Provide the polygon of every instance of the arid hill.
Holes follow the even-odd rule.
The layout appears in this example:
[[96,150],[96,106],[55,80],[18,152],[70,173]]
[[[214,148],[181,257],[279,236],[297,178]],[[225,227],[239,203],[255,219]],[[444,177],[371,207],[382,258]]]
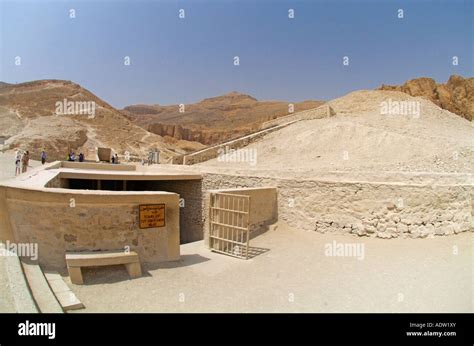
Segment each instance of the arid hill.
[[410,80],[406,82],[401,86],[382,85],[378,90],[394,90],[403,92],[413,96],[420,96],[428,99],[442,108],[459,115],[471,121],[474,119],[474,77],[466,78],[456,75],[452,75],[449,79],[446,84],[437,84],[433,79],[424,77]]
[[[310,120],[302,120],[270,134],[242,149],[241,156],[229,156],[204,162],[198,165],[233,170],[231,171],[262,169],[272,172],[281,171],[289,171],[300,172],[301,176],[307,177],[327,171],[364,172],[400,171],[407,172],[434,172],[471,173],[474,169],[474,124],[448,111],[421,97],[413,97],[399,91],[373,90],[360,90],[327,102],[336,115],[327,118]],[[381,114],[381,105],[389,100],[399,103],[404,102],[415,102],[420,104],[419,114]],[[253,161],[247,158],[253,157]]]
[[[124,108],[122,112],[134,123],[153,133],[163,136],[169,136],[181,140],[197,141],[207,145],[213,144],[249,133],[257,130],[263,122],[289,114],[289,102],[277,101],[260,101],[250,96],[236,92],[232,92],[224,95],[205,99],[197,103],[184,105],[184,110],[180,111],[180,105],[163,106],[159,105],[132,105]],[[318,107],[325,102],[322,101],[306,101],[292,104],[295,112]]]
[[43,80],[17,84],[1,83],[0,88],[0,136],[3,140],[4,144],[0,146],[2,151],[20,148],[31,152],[33,158],[37,159],[43,148],[48,152],[48,159],[65,159],[69,150],[83,151],[87,158],[92,158],[96,147],[110,147],[120,155],[124,155],[127,150],[131,155],[144,156],[150,150],[155,148],[162,151],[162,158],[166,159],[184,152],[199,149],[202,144],[183,141],[168,141],[133,124],[117,110],[87,90],[76,84],[69,81],[55,80]]

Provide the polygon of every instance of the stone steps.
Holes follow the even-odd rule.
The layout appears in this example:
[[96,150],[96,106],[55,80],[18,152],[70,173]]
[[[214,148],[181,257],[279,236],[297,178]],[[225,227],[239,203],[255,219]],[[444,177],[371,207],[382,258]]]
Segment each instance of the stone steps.
[[44,274],[47,280],[50,287],[60,304],[64,311],[75,310],[84,308],[83,304],[75,295],[64,281],[60,274],[56,272],[45,272]]
[[41,313],[63,313],[61,306],[57,300],[48,283],[39,265],[37,264],[31,263],[21,260],[22,264],[24,273],[29,286],[33,297]]

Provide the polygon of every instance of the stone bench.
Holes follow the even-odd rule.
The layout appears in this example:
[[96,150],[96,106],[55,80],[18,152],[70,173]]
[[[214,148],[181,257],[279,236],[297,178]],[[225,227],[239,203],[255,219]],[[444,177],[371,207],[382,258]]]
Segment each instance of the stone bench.
[[124,264],[128,273],[131,278],[141,277],[141,268],[138,255],[136,252],[132,251],[126,252],[122,250],[118,250],[116,251],[96,251],[66,252],[66,261],[70,278],[73,284],[83,284],[83,279],[81,269],[83,267],[91,267]]

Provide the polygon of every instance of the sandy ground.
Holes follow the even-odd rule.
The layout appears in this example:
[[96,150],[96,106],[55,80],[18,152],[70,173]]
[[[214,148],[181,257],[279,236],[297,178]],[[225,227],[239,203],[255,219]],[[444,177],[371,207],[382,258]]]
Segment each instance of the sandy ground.
[[[85,285],[69,285],[87,308],[79,312],[473,312],[473,235],[466,233],[455,236],[426,239],[393,239],[387,240],[353,236],[322,234],[292,229],[281,224],[274,230],[270,230],[251,241],[252,246],[260,249],[261,254],[247,261],[210,252],[201,241],[181,246],[181,261],[145,268],[143,277],[131,281],[122,266],[84,269]],[[325,245],[334,241],[341,243],[364,243],[364,258],[359,260],[355,257],[331,257],[325,255]]]
[[[10,152],[4,153],[0,153],[0,180],[11,178],[15,176],[15,154]],[[42,162],[33,160],[30,159],[29,164],[29,169],[40,166]]]

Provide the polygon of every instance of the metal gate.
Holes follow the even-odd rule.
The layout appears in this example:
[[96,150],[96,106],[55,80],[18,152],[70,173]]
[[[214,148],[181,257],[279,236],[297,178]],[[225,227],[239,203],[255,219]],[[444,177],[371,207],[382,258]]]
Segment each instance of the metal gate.
[[250,196],[240,195],[228,193],[210,193],[210,223],[209,228],[210,232],[209,243],[211,250],[217,252],[244,259],[248,259],[249,255],[249,224]]

